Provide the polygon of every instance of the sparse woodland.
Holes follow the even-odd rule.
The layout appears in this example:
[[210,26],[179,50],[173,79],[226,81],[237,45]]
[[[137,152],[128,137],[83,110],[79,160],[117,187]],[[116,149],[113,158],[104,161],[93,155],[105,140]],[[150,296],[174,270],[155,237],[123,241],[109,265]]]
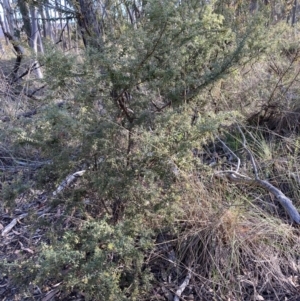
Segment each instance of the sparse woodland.
[[299,300],[300,290],[300,61],[300,6],[296,0],[205,0],[36,0],[0,0],[0,27],[3,33],[0,46],[0,300],[153,301],[211,301]]

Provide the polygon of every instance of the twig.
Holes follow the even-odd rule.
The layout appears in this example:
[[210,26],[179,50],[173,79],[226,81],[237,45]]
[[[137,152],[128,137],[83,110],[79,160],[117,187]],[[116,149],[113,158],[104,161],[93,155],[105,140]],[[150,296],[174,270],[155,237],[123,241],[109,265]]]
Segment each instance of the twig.
[[286,69],[280,76],[277,82],[270,95],[268,99],[267,104],[270,104],[271,100],[272,100],[276,90],[279,86],[281,82],[282,82],[284,77],[290,69],[292,66],[297,60],[299,53],[299,48],[296,53],[292,59],[289,65]]
[[66,19],[67,21],[63,28],[62,28],[59,39],[58,40],[55,44],[60,44],[58,43],[62,42],[62,38],[65,28],[68,24],[69,19]]

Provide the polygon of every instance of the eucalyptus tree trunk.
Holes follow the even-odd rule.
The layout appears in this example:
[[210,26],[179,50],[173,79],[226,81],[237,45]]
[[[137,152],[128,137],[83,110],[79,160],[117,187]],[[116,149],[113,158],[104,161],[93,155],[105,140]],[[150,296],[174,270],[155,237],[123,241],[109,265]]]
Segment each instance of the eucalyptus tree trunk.
[[54,11],[54,22],[52,24],[52,30],[54,42],[56,43],[57,39],[58,39],[57,28],[57,13],[58,13],[56,9]]
[[46,18],[45,13],[43,7],[43,5],[39,5],[38,10],[41,17],[42,25],[42,35],[45,39],[47,37],[46,22]]
[[294,2],[292,10],[292,26],[294,26],[296,22],[296,18],[297,6],[298,2],[297,4],[297,0],[294,0]]
[[6,19],[8,26],[8,30],[12,37],[16,37],[15,35],[17,32],[17,27],[16,22],[14,16],[14,12],[9,1],[10,0],[2,0],[2,5],[4,13],[4,18]]
[[[71,42],[70,26],[68,21],[67,24],[67,32],[68,46],[69,51],[72,47]],[[64,6],[67,7],[68,3],[67,4],[67,0],[64,1]]]
[[137,4],[136,1],[129,2],[128,0],[128,2],[124,2],[130,23],[132,24],[134,28],[137,28],[137,20],[141,17],[142,13],[140,9],[141,5]]
[[80,28],[81,33],[82,37],[85,47],[91,46],[97,48],[101,50],[103,47],[103,33],[101,29],[101,17],[99,14],[100,9],[96,7],[95,1],[91,0],[74,0],[74,5],[76,12],[77,21]]
[[20,11],[20,12],[22,16],[23,26],[25,33],[26,33],[28,42],[30,43],[31,34],[31,30],[30,17],[28,3],[23,0],[18,0],[18,4]]
[[[30,46],[33,50],[36,56],[38,52],[43,52],[43,46],[40,34],[38,27],[37,14],[37,8],[31,4],[30,8],[31,22],[31,31]],[[43,78],[43,74],[41,70],[39,62],[37,60],[34,62],[35,70],[36,74],[39,79]]]
[[258,10],[259,7],[258,0],[251,0],[250,3],[250,7],[249,9],[251,13],[253,13]]
[[[1,14],[0,15],[1,28],[5,38],[6,47],[7,46],[9,45],[9,41],[7,37],[4,33],[6,32],[10,32],[9,31],[5,15],[3,12],[3,20]],[[3,6],[1,2],[2,8]]]
[[295,4],[295,0],[286,0],[284,4],[284,11],[286,19],[287,24],[289,24],[291,19],[293,16],[293,9]]
[[48,1],[45,1],[45,5],[43,7],[44,11],[45,9],[46,21],[46,33],[45,37],[52,41],[53,42],[54,42],[53,33],[51,23],[51,19],[48,5]]

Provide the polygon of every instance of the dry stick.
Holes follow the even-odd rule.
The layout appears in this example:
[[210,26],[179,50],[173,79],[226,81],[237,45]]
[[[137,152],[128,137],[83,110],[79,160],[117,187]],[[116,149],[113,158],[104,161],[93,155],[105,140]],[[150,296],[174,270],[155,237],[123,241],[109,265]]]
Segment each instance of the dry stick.
[[[265,180],[261,180],[258,175],[257,167],[253,156],[250,150],[246,146],[246,140],[244,134],[238,125],[238,128],[243,138],[243,143],[242,141],[243,146],[249,155],[254,171],[255,175],[254,179],[250,177],[241,174],[236,171],[227,171],[221,172],[229,175],[229,179],[235,182],[242,183],[259,186],[265,189],[274,195],[282,206],[283,206],[287,213],[294,223],[300,224],[300,215],[290,199],[277,188]],[[226,148],[229,149],[228,145]]]

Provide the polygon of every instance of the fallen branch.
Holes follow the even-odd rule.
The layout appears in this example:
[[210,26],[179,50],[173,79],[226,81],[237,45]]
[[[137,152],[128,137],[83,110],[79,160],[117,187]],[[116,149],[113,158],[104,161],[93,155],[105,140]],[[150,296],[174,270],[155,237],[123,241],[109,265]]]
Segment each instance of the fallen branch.
[[10,224],[7,225],[2,232],[2,234],[0,235],[5,236],[13,229],[13,228],[17,223],[17,222],[29,214],[26,213],[24,214],[23,214],[18,217],[13,219],[10,223]]
[[83,170],[76,172],[71,175],[67,176],[65,180],[63,181],[53,193],[53,196],[55,196],[61,192],[68,186],[77,179],[77,178],[82,176],[86,171],[87,170]]
[[[215,175],[226,174],[230,180],[236,182],[250,185],[254,185],[263,188],[275,196],[281,205],[285,210],[290,217],[292,221],[296,223],[296,224],[300,224],[300,215],[298,211],[289,198],[280,190],[267,181],[259,179],[258,170],[253,155],[246,145],[246,139],[244,134],[238,125],[238,129],[241,134],[243,139],[242,143],[243,147],[247,152],[250,158],[253,169],[254,170],[255,178],[251,178],[240,173],[239,172],[240,163],[235,171],[229,170],[216,173]],[[229,150],[233,155],[233,151],[229,149],[229,148],[224,142],[219,139],[219,140],[227,150]],[[240,160],[237,161],[240,162]]]
[[276,198],[288,214],[294,223],[300,224],[300,215],[290,199],[277,188],[268,182],[269,181],[258,179],[260,178],[254,179],[253,179],[232,171],[225,171],[222,173],[227,173],[230,180],[235,182],[253,185],[255,185],[265,189],[276,197]]
[[42,301],[48,301],[52,299],[53,299],[53,298],[59,291],[59,289],[54,289],[52,290],[46,294],[44,298],[43,297]]
[[179,301],[182,293],[188,285],[191,278],[191,272],[189,271],[187,276],[185,278],[182,284],[180,285],[175,294],[173,301]]

